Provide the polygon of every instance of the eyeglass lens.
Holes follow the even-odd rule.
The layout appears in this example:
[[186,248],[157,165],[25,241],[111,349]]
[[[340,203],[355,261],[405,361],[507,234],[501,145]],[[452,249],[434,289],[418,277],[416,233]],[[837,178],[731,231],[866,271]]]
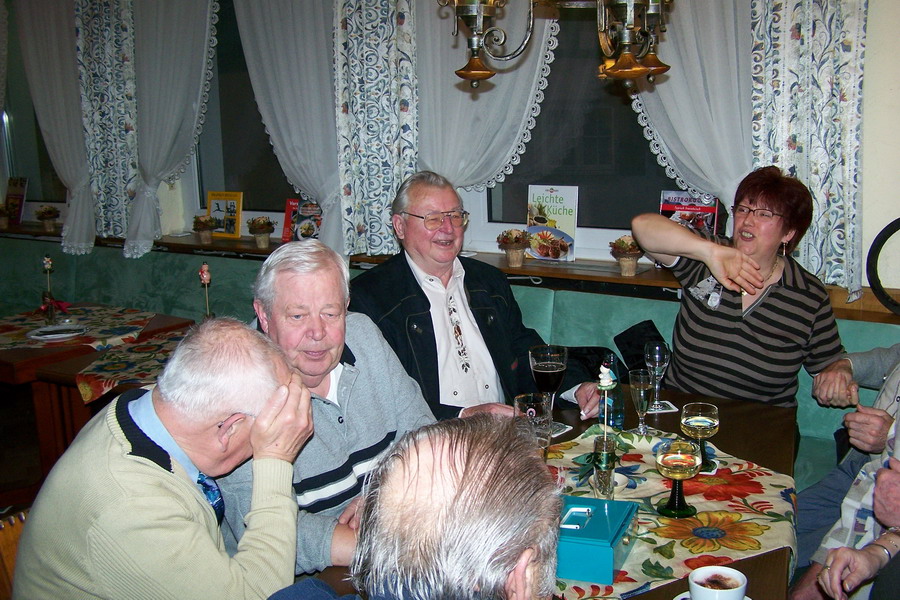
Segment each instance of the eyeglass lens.
[[449,218],[453,227],[461,227],[467,223],[468,214],[463,211],[450,211],[444,213],[440,212],[430,213],[424,216],[424,224],[427,230],[435,230],[441,227],[445,218]]
[[745,216],[752,213],[758,218],[763,219],[771,219],[777,214],[770,210],[762,208],[752,209],[746,206],[741,205],[733,208],[733,214]]

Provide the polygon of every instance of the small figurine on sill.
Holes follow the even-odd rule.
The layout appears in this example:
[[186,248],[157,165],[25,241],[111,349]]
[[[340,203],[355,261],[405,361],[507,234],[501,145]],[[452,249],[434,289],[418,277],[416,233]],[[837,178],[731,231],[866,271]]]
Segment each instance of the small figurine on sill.
[[205,319],[214,317],[214,315],[210,312],[209,297],[208,289],[211,281],[211,275],[208,264],[207,262],[203,262],[198,272],[198,274],[201,284],[204,288],[205,293],[206,309]]

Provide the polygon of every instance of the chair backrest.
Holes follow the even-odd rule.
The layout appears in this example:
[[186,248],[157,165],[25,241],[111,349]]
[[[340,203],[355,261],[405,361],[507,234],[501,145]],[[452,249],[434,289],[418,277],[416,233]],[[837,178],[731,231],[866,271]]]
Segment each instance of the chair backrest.
[[18,544],[27,514],[27,510],[0,519],[0,600],[9,600],[12,595],[12,582],[15,565]]

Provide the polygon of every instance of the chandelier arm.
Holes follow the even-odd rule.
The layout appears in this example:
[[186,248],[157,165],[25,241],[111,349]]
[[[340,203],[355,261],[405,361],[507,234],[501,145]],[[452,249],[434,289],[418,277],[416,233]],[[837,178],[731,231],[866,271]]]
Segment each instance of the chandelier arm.
[[505,43],[507,36],[505,31],[496,26],[488,28],[484,33],[482,37],[484,42],[482,49],[487,55],[496,60],[507,61],[515,58],[522,54],[528,45],[532,37],[534,28],[534,7],[537,0],[531,0],[529,4],[527,28],[524,38],[518,48],[509,54],[503,55],[494,54],[490,49],[490,45],[502,46]]
[[605,57],[610,58],[614,56],[615,52],[615,48],[608,33],[608,16],[607,9],[604,2],[598,0],[597,5],[597,33],[601,51]]

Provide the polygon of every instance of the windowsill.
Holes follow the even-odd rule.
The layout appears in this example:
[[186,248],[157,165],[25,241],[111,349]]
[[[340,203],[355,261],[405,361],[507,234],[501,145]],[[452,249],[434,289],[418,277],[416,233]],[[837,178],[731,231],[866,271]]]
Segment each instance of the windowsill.
[[[517,269],[506,266],[505,254],[478,252],[476,258],[487,263],[514,277],[539,278],[549,287],[559,287],[553,281],[569,283],[560,287],[576,290],[583,284],[595,284],[584,291],[642,296],[641,289],[648,291],[656,289],[653,297],[659,298],[663,290],[676,290],[681,286],[667,269],[658,269],[647,263],[640,263],[635,277],[624,277],[619,274],[618,267],[614,261],[580,260],[574,263],[555,263],[530,259]],[[268,249],[257,248],[253,235],[239,238],[213,238],[212,244],[200,244],[196,232],[186,236],[164,236],[154,243],[154,251],[220,256],[242,259],[263,260],[282,243],[272,238]],[[828,289],[836,319],[843,319],[900,325],[900,315],[893,314],[876,299],[869,288],[863,288],[863,298],[853,303],[846,303],[846,290],[829,284]],[[0,231],[0,237],[54,241],[59,241],[61,230],[58,226],[54,233],[46,232],[38,222],[26,222]],[[386,261],[390,256],[352,255],[350,259],[351,265],[364,269],[363,264],[377,264]],[[125,244],[122,238],[98,238],[94,241],[97,247],[121,248]],[[894,297],[900,296],[900,290],[888,289],[887,293]],[[669,299],[676,300],[674,294]]]

